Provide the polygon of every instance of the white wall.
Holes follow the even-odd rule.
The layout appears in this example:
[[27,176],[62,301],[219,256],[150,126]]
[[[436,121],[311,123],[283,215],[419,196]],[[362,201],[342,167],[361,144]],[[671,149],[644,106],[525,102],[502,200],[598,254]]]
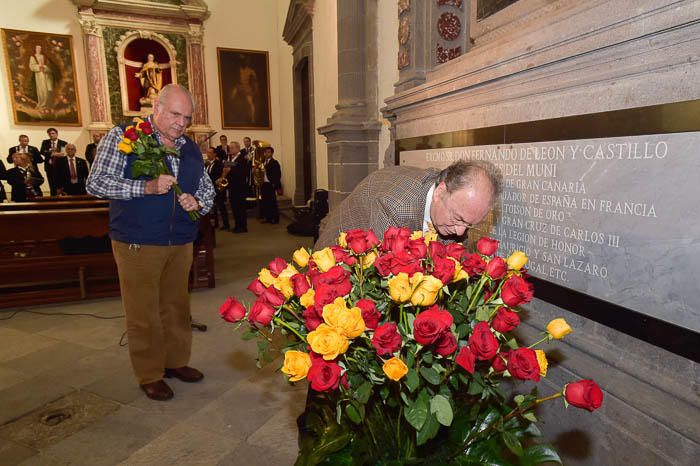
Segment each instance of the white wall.
[[[85,127],[89,122],[89,103],[86,74],[85,58],[81,27],[77,18],[77,7],[69,0],[22,0],[21,7],[17,6],[10,11],[3,1],[3,13],[0,17],[0,28],[24,30],[71,35],[75,61],[82,123]],[[9,147],[18,144],[18,135],[27,134],[30,139],[30,144],[39,147],[42,140],[47,138],[46,127],[55,126],[59,132],[59,138],[77,145],[78,155],[84,154],[85,146],[89,143],[87,131],[80,127],[59,126],[55,124],[38,126],[30,125],[14,125],[4,49],[0,47],[0,116],[0,154],[7,168],[6,158]],[[45,190],[48,191],[48,184],[45,182]]]
[[[337,5],[335,0],[317,0],[314,5],[313,24],[313,54],[315,123],[317,128],[326,125],[327,121],[336,111],[335,106],[338,102],[338,71],[337,48]],[[326,138],[316,133],[316,152],[317,184],[318,188],[328,189],[328,163]]]

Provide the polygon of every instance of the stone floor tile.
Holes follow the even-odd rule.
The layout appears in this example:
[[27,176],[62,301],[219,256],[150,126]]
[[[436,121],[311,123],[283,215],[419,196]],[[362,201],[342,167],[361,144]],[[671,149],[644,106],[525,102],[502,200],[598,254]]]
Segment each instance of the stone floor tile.
[[40,349],[23,356],[4,363],[3,366],[9,368],[22,371],[27,376],[31,377],[44,375],[50,372],[55,372],[57,369],[72,375],[76,362],[94,352],[94,350],[85,346],[60,341],[55,344],[45,348]]
[[58,344],[58,340],[45,336],[37,335],[5,327],[0,326],[0,340],[2,343],[0,346],[0,364],[26,355],[38,350]]
[[92,318],[81,316],[65,322],[64,323],[39,332],[38,334],[60,340],[89,347],[95,349],[99,350],[118,345],[121,336],[125,329],[125,323],[122,319],[113,321],[109,320],[99,320]]
[[0,366],[0,390],[2,390],[18,383],[26,379],[27,377],[24,371],[17,370],[9,368],[4,366]]
[[0,426],[21,416],[33,411],[50,402],[54,401],[75,390],[71,387],[57,382],[53,379],[42,376],[27,379],[0,391]]
[[0,465],[5,466],[14,466],[37,454],[38,452],[24,445],[0,437]]

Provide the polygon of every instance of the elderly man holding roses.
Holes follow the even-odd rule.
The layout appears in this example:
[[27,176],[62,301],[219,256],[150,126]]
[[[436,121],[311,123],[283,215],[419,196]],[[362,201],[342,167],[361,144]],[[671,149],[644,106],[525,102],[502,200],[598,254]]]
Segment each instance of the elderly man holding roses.
[[[98,147],[95,161],[87,182],[87,191],[96,196],[110,199],[110,236],[119,274],[122,300],[126,315],[129,350],[133,371],[142,389],[150,399],[167,400],[173,397],[173,392],[163,378],[174,377],[186,382],[198,382],[204,377],[201,372],[187,365],[190,358],[192,336],[188,286],[189,273],[193,258],[192,247],[198,231],[198,223],[190,218],[189,213],[195,211],[205,214],[211,209],[215,195],[214,187],[204,168],[202,155],[196,143],[184,135],[194,112],[194,101],[188,90],[181,86],[170,84],[163,88],[154,107],[154,114],[148,121],[138,123],[141,132],[153,135],[160,145],[177,150],[179,155],[165,155],[165,162],[172,175],[161,175],[151,180],[131,177],[134,158],[119,147],[134,137],[126,132],[127,126],[117,126],[110,131]],[[171,188],[176,182],[184,192],[178,197]]]

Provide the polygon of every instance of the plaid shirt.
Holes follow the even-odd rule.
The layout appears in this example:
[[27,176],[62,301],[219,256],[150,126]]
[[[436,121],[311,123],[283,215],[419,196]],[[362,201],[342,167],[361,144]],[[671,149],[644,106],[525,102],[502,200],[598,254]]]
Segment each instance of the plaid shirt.
[[356,228],[367,229],[371,228],[380,239],[389,226],[408,227],[411,231],[422,230],[427,194],[437,179],[439,171],[432,169],[427,170],[406,166],[398,166],[376,171],[364,179],[343,202],[332,211],[322,222],[320,236],[313,249],[318,249],[336,244],[336,240],[340,232]]
[[[145,180],[140,180],[125,178],[124,173],[128,158],[118,151],[117,147],[123,136],[123,130],[120,126],[116,126],[103,138],[97,148],[95,159],[90,171],[86,186],[89,193],[101,198],[127,200],[145,196]],[[194,195],[201,205],[200,213],[204,215],[211,210],[216,193],[210,178],[203,168],[197,190]],[[180,160],[177,156],[167,155],[174,175],[177,179]],[[186,142],[185,136],[181,136],[175,140],[175,148],[179,150]],[[154,125],[154,136],[160,143],[160,136]]]

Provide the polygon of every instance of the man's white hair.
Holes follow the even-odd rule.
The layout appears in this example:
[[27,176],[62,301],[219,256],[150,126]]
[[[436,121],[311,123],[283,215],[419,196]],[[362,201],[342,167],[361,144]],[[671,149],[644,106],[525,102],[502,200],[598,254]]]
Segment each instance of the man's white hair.
[[158,96],[157,103],[163,105],[167,100],[170,94],[173,90],[177,89],[185,93],[188,97],[192,105],[194,111],[195,103],[193,97],[190,91],[185,87],[181,85],[171,83],[163,87]]

